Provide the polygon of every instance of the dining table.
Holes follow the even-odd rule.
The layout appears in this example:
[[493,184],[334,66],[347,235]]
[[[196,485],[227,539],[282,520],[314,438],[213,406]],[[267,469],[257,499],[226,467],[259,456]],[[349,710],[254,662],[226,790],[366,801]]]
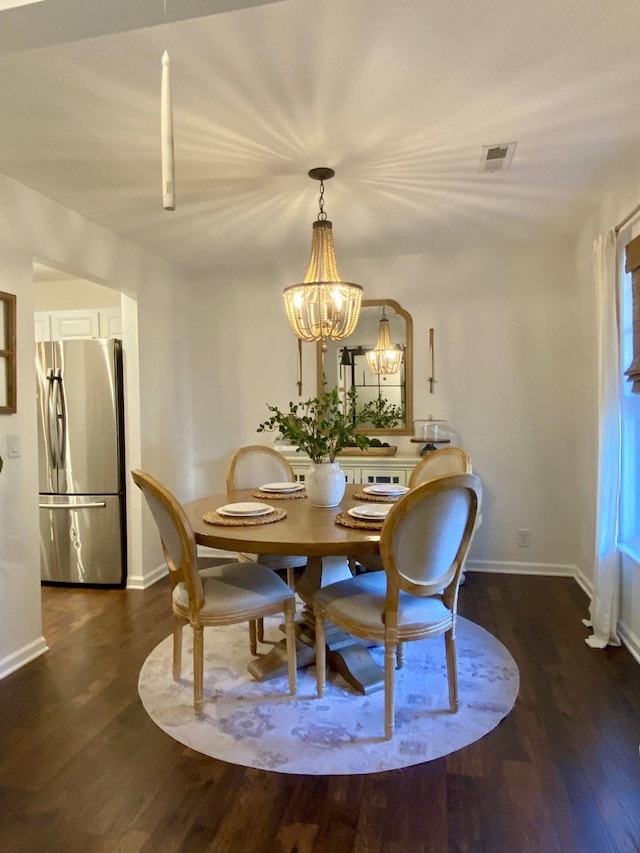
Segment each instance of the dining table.
[[[269,495],[273,500],[266,499],[260,490],[250,489],[224,492],[199,498],[185,504],[184,508],[195,535],[197,544],[238,554],[264,555],[269,554],[307,557],[307,562],[296,584],[296,592],[303,603],[301,618],[297,623],[298,666],[304,666],[315,662],[315,620],[313,614],[313,598],[316,591],[325,585],[352,577],[352,570],[359,557],[379,553],[381,522],[353,521],[347,511],[362,504],[363,484],[347,484],[344,497],[336,507],[317,507],[302,493],[286,495]],[[327,625],[327,659],[329,666],[336,670],[359,692],[366,694],[383,688],[383,672],[373,659],[367,647],[359,640]],[[279,518],[273,522],[240,524],[221,516],[215,511],[228,505],[258,501],[263,502],[277,510]],[[249,671],[260,681],[286,673],[286,648],[282,639],[273,650],[249,664]],[[337,523],[338,517],[353,527]]]

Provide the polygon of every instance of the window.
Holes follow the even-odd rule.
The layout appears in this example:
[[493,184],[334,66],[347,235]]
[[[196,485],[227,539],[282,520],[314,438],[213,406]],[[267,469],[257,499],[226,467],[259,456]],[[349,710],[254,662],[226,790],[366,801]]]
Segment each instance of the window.
[[[634,390],[634,383],[623,373],[621,401],[621,466],[619,543],[640,562],[640,389]],[[640,361],[640,328],[635,328],[635,351],[634,346],[634,300],[637,314],[636,327],[640,316],[640,265],[634,268],[634,261],[640,261],[640,237],[636,237],[626,248],[626,271],[622,280],[620,321],[621,337],[621,363],[623,371],[628,371],[629,366]],[[635,300],[633,282],[636,277]]]

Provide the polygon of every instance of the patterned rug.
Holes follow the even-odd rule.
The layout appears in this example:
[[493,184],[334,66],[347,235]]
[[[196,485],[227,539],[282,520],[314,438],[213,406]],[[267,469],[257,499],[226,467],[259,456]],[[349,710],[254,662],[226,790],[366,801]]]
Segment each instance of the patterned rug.
[[[259,684],[245,670],[250,659],[247,625],[205,629],[204,718],[194,719],[189,628],[184,631],[183,674],[179,682],[172,681],[171,636],[164,640],[150,654],[140,672],[139,693],[148,715],[169,736],[196,751],[234,764],[286,773],[320,775],[362,774],[389,770],[426,762],[464,747],[489,733],[512,709],[519,690],[518,667],[506,648],[480,626],[458,617],[457,642],[460,709],[456,715],[448,712],[448,694],[443,636],[406,644],[404,668],[396,672],[395,736],[391,742],[384,741],[384,690],[363,696],[348,685],[337,673],[329,672],[324,698],[316,698],[315,666],[298,671],[298,695],[289,697],[286,676]],[[280,640],[279,619],[264,620],[267,639]],[[371,649],[376,661],[382,665],[382,649]]]

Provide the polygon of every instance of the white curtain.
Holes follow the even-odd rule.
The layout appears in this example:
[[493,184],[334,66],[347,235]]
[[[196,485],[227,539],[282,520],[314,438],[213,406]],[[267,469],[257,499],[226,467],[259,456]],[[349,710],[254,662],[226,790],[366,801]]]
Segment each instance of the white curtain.
[[617,547],[620,480],[620,427],[621,375],[619,345],[619,311],[616,260],[616,236],[613,230],[596,238],[593,243],[593,262],[595,293],[597,340],[598,402],[598,471],[593,596],[590,608],[590,620],[582,620],[593,629],[593,634],[586,639],[587,644],[595,648],[603,648],[608,645],[620,645],[617,629],[619,609],[621,563]]

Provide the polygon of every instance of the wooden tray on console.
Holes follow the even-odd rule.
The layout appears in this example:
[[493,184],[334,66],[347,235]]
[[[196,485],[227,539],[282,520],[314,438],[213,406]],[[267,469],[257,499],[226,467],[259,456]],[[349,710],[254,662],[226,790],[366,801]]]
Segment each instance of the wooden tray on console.
[[357,448],[345,448],[339,451],[337,455],[340,456],[359,456],[386,457],[395,456],[397,452],[398,447],[393,445],[388,447],[373,447],[365,449]]

